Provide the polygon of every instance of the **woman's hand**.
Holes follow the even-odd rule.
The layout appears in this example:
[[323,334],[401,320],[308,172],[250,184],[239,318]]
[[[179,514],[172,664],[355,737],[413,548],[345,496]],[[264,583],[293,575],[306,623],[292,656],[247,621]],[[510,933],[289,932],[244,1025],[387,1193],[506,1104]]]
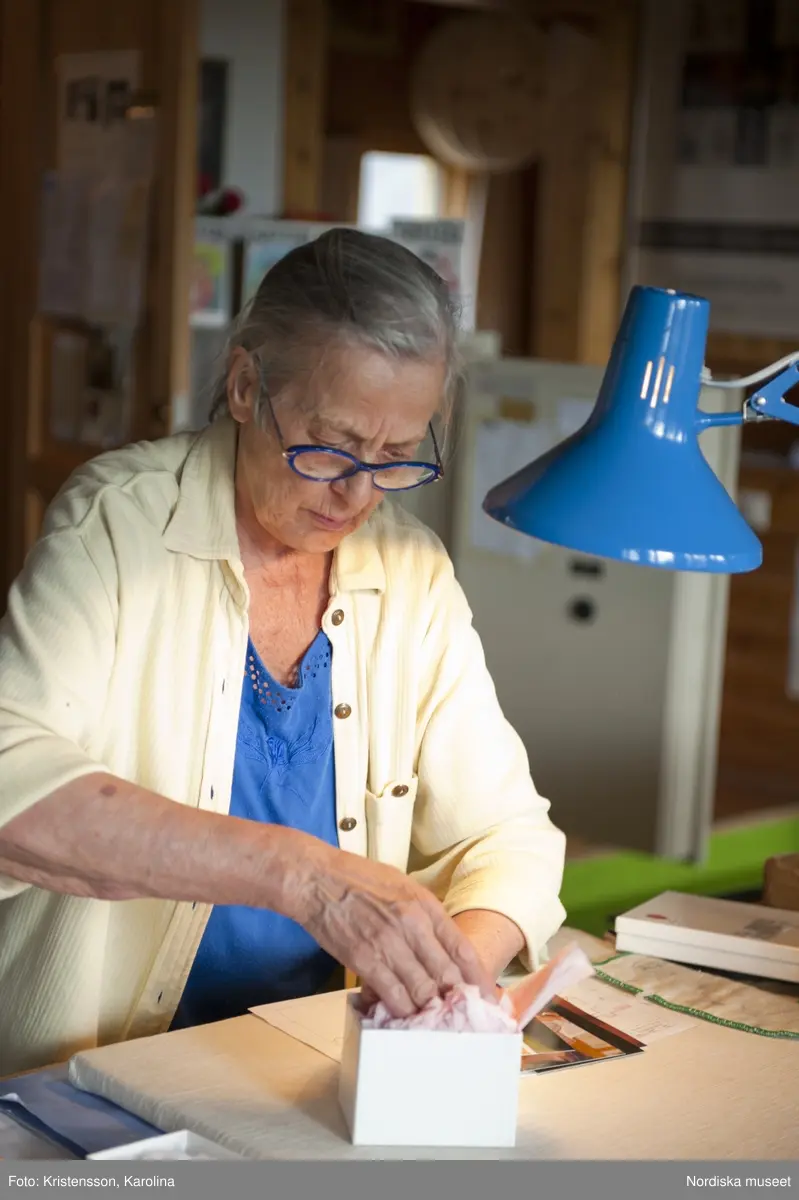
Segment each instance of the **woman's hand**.
[[494,981],[489,978],[472,945],[432,894],[397,869],[343,851],[321,846],[304,871],[298,868],[297,893],[291,906],[299,923],[336,959],[359,976],[367,993],[383,1001],[395,1017],[410,1016],[449,987],[463,982],[479,985],[486,996],[494,996]]

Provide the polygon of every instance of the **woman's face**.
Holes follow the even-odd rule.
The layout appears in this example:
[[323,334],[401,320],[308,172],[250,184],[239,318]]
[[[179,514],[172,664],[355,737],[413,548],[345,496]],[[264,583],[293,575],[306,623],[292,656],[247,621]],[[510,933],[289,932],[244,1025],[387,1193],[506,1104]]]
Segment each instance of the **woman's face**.
[[[444,363],[398,362],[368,350],[338,348],[325,354],[309,381],[288,387],[272,402],[285,449],[297,444],[316,444],[344,450],[365,462],[379,463],[414,459],[442,396],[445,379]],[[236,484],[238,515],[256,537],[260,531],[287,548],[309,553],[330,552],[347,535],[364,523],[385,495],[373,486],[370,473],[362,472],[342,481],[318,482],[298,477],[284,458],[267,409],[260,428],[253,416],[257,384],[233,386],[247,357],[243,350],[231,370],[229,393],[230,412],[240,426]]]

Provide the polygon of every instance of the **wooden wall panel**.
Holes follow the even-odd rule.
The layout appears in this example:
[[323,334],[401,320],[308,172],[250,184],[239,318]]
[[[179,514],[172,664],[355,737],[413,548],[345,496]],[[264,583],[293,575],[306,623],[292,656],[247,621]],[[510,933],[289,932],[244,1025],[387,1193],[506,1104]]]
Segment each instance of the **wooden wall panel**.
[[764,563],[761,570],[734,580],[731,598],[720,735],[716,814],[718,818],[795,803],[799,792],[799,703],[786,695],[786,687],[795,556],[799,540],[796,535],[777,533],[764,536]]
[[7,590],[22,564],[25,544],[25,516],[24,483],[26,434],[25,408],[29,376],[28,329],[36,306],[37,278],[31,267],[38,242],[38,205],[40,174],[41,67],[43,56],[42,5],[36,0],[21,5],[15,0],[0,0],[0,279],[0,463],[0,608],[4,609]]
[[530,353],[530,309],[532,297],[531,281],[534,264],[536,197],[537,172],[535,168],[493,177],[489,181],[482,249],[477,312],[477,328],[498,331],[502,337],[503,353],[510,356],[524,356]]
[[443,20],[452,19],[453,12],[425,4],[401,4],[397,14],[395,44],[385,51],[372,53],[332,46],[328,56],[324,126],[329,137],[356,138],[367,149],[377,149],[389,152],[419,154],[427,153],[426,147],[417,134],[411,118],[409,92],[411,65],[419,48],[432,29]]
[[285,17],[284,152],[283,214],[292,217],[314,216],[319,212],[323,185],[325,142],[324,118],[328,64],[327,12],[326,0],[287,0]]
[[552,3],[553,23],[550,33],[550,110],[548,136],[540,167],[538,229],[532,314],[531,353],[542,358],[604,364],[610,351],[620,315],[620,275],[625,242],[629,152],[637,47],[637,7],[633,0],[607,0],[590,8],[590,17],[575,21],[570,8],[563,5],[561,22]]
[[772,497],[772,529],[760,535],[765,556],[760,570],[731,579],[728,628],[719,745],[716,817],[723,817],[784,804],[795,804],[799,791],[799,701],[790,698],[786,690],[788,671],[797,550],[799,546],[799,481],[790,473],[750,469],[743,465],[740,476],[740,487],[769,492]]
[[320,208],[323,218],[348,224],[356,224],[358,215],[361,158],[364,148],[358,137],[337,137],[325,136],[322,177],[320,187]]
[[[791,444],[799,440],[799,429],[773,420],[744,426],[739,488],[769,493],[771,500],[770,530],[760,535],[763,546],[763,566],[756,572],[731,578],[727,643],[721,718],[715,815],[720,818],[795,804],[799,791],[799,703],[786,693],[794,589],[795,557],[799,543],[799,476],[791,470],[752,465],[751,455],[785,455]],[[780,339],[713,333],[708,340],[707,362],[716,375],[745,376],[767,366],[797,348]]]
[[629,161],[639,27],[637,5],[626,0],[602,3],[596,28],[599,56],[598,92],[589,142],[586,218],[582,242],[583,253],[580,325],[577,352],[578,361],[599,365],[606,362],[616,334],[622,303],[621,281],[627,229],[626,220]]
[[47,435],[48,378],[47,342],[55,322],[38,318],[39,197],[43,170],[56,166],[57,106],[57,59],[61,54],[137,50],[140,57],[142,105],[154,111],[157,162],[147,266],[144,313],[136,345],[132,438],[156,437],[168,432],[171,403],[185,392],[188,380],[189,286],[196,180],[197,0],[116,0],[31,0],[22,6],[13,0],[0,0],[2,19],[2,88],[14,101],[0,106],[0,246],[3,286],[0,296],[0,368],[3,377],[0,443],[5,459],[2,565],[4,592],[18,571],[46,504],[75,468],[98,452],[96,447],[58,445]]
[[153,211],[156,215],[148,275],[148,313],[139,347],[139,357],[145,364],[144,393],[140,393],[131,436],[135,439],[164,436],[170,432],[173,406],[186,404],[190,388],[191,330],[189,320],[189,300],[194,247],[194,214],[197,190],[197,136],[199,95],[200,13],[198,0],[173,0],[154,5],[156,24],[153,51],[153,78],[157,80],[159,135]]

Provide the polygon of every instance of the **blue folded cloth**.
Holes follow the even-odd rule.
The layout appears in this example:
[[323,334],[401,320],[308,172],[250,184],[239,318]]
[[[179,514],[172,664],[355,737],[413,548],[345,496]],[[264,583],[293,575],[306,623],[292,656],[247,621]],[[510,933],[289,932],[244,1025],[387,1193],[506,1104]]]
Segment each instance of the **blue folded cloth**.
[[0,1082],[0,1110],[21,1124],[59,1144],[70,1153],[78,1157],[155,1136],[162,1132],[111,1102],[73,1087],[68,1080],[68,1067],[64,1065]]

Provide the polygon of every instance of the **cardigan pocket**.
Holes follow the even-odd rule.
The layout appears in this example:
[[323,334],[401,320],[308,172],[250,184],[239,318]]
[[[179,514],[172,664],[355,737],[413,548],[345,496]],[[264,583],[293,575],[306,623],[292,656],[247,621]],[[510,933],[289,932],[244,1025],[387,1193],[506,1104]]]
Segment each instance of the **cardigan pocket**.
[[367,831],[368,858],[395,867],[403,872],[407,871],[410,850],[414,808],[418,786],[418,776],[409,776],[402,779],[391,780],[378,795],[367,790],[365,794],[365,806]]

